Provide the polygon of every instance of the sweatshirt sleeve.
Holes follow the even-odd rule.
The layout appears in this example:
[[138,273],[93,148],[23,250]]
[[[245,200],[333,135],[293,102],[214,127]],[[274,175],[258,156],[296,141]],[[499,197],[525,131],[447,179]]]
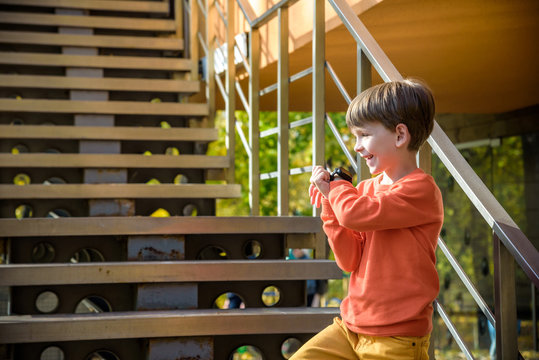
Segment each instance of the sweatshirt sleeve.
[[336,262],[337,264],[342,270],[350,272],[356,270],[359,265],[362,255],[365,240],[361,233],[351,230],[340,225],[334,213],[328,200],[324,198],[322,201],[322,210],[321,217],[323,221],[323,227],[324,231],[328,237],[329,244],[334,253]]
[[407,178],[392,185],[386,190],[375,193],[368,192],[364,194],[345,182],[332,182],[328,200],[334,214],[337,223],[343,227],[355,231],[372,231],[412,227],[440,221],[443,217],[443,204],[441,198],[441,193],[431,177],[423,173],[422,174]]

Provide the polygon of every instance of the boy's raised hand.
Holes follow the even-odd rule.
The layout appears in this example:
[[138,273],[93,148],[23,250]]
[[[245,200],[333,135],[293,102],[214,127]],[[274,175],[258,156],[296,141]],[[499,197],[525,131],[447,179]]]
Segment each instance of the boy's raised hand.
[[313,169],[311,178],[310,179],[311,184],[309,188],[309,193],[311,204],[316,206],[317,208],[321,206],[322,196],[327,197],[329,193],[330,185],[329,187],[330,173],[321,166],[315,166]]

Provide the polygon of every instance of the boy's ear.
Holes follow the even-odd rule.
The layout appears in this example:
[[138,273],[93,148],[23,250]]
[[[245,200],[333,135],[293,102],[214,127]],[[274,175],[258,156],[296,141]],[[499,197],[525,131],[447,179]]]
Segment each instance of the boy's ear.
[[397,124],[395,129],[396,137],[396,147],[403,147],[403,145],[406,149],[411,139],[411,136],[406,125],[402,123],[398,123],[400,124]]

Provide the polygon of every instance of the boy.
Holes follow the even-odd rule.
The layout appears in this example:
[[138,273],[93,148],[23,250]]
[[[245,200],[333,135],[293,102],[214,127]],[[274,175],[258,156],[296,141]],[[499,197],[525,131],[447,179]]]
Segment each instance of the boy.
[[443,221],[443,207],[441,193],[431,177],[416,166],[416,153],[433,129],[434,103],[432,94],[426,86],[414,80],[404,80],[377,85],[363,92],[352,101],[346,115],[347,126],[356,138],[354,150],[364,158],[371,173],[379,176],[363,181],[356,187],[335,173],[331,174],[319,165],[313,169],[310,190],[311,202],[317,206],[322,205],[323,226],[337,263],[343,270],[351,272],[348,296],[341,303],[341,317],[305,344],[291,359],[428,359],[429,336],[432,329],[433,301],[439,292],[439,281],[435,265],[437,240]]

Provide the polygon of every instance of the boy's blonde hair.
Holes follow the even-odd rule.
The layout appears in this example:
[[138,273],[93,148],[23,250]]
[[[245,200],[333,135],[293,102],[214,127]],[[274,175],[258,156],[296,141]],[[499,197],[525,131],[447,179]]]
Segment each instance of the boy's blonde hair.
[[362,92],[351,102],[346,115],[346,121],[349,128],[360,127],[367,122],[379,122],[393,132],[399,123],[406,124],[412,139],[407,148],[412,151],[417,151],[433,130],[435,109],[434,99],[431,91],[427,85],[417,80],[405,79],[407,80],[388,82],[374,86]]

